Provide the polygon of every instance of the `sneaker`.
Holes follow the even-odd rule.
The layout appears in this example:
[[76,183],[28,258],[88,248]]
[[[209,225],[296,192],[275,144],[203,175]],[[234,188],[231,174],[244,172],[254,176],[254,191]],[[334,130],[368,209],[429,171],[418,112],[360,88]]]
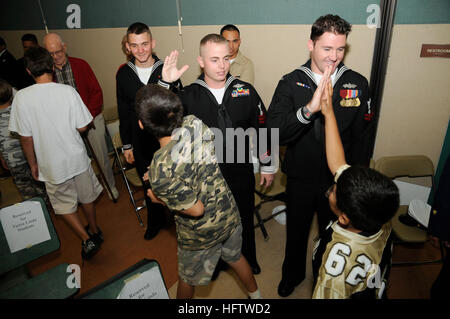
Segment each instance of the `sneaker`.
[[83,260],[87,260],[93,257],[100,247],[92,238],[90,238],[84,242],[82,242],[82,249],[81,253],[82,257]]
[[100,228],[97,225],[98,232],[93,234],[89,232],[89,225],[88,225],[85,227],[86,231],[90,237],[91,238],[99,245],[103,243],[104,239],[103,234]]

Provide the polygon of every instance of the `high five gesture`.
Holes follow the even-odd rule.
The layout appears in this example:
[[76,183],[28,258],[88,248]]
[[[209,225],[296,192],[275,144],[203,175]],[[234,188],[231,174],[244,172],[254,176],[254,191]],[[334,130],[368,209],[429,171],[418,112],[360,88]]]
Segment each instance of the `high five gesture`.
[[162,71],[162,77],[163,81],[170,83],[177,81],[189,67],[189,65],[184,65],[181,69],[177,69],[178,54],[179,54],[177,50],[173,50],[165,59]]

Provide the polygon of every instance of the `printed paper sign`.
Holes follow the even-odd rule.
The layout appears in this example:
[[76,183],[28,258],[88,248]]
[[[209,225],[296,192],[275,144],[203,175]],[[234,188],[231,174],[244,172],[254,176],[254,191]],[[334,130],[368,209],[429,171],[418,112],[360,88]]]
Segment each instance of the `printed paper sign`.
[[128,280],[117,298],[120,299],[169,299],[169,297],[160,273],[158,267],[154,267],[149,270],[135,276]]
[[400,200],[400,205],[409,205],[412,200],[421,200],[427,203],[431,188],[398,180],[394,180],[394,182],[397,186],[399,190]]
[[44,215],[40,202],[32,201],[26,201],[21,203],[4,208],[0,210],[0,219],[11,253],[13,253],[51,239],[47,224]]

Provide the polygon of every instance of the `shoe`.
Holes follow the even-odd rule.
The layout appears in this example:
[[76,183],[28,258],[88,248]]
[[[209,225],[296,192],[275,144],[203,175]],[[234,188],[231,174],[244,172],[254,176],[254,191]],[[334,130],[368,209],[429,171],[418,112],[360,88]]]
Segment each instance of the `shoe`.
[[279,296],[284,297],[288,297],[295,289],[298,284],[294,284],[288,281],[289,280],[282,279],[279,284],[278,288],[278,292]]
[[104,239],[103,234],[100,228],[97,225],[98,232],[93,234],[89,232],[89,225],[88,225],[85,227],[86,231],[91,238],[99,245],[101,245],[103,243]]
[[[159,212],[156,211],[152,213],[150,220],[147,221],[147,227],[144,237],[145,240],[150,240],[154,238],[165,225],[165,218],[164,213],[163,211]],[[157,205],[162,207],[159,209],[164,209],[163,205]],[[148,225],[151,225],[150,228]],[[152,209],[154,208],[156,207],[152,207]],[[144,202],[145,204],[145,199]]]
[[90,238],[84,242],[82,242],[82,249],[81,253],[83,261],[84,260],[88,260],[94,256],[96,254],[100,247],[92,238]]
[[146,240],[150,240],[154,238],[159,232],[160,228],[154,228],[148,229],[148,227],[144,235],[144,239]]

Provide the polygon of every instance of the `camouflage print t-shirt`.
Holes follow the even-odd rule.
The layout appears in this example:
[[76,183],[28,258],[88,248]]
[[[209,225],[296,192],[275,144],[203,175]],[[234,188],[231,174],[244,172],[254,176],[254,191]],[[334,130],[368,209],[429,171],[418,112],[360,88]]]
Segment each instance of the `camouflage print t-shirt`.
[[0,109],[0,153],[3,158],[8,166],[12,168],[27,163],[20,144],[20,140],[18,135],[13,136],[8,129],[11,109],[11,106],[4,109]]
[[[149,178],[152,189],[156,196],[166,203],[169,209],[180,212],[175,215],[178,245],[182,248],[188,250],[200,250],[209,248],[227,239],[233,231],[240,223],[240,218],[237,206],[231,192],[220,171],[214,151],[213,133],[201,120],[191,115],[185,117],[182,126],[172,134],[172,141],[155,153],[149,171]],[[182,214],[182,210],[191,208],[199,199],[203,204],[205,209],[203,217],[195,218]]]

